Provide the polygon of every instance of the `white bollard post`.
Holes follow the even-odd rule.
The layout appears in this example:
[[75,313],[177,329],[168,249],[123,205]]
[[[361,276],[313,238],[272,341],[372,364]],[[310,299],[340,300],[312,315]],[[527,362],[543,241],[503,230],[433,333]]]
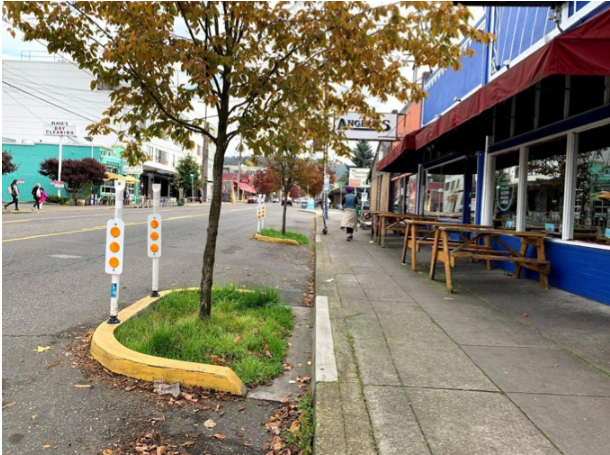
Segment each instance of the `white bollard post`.
[[115,208],[114,219],[110,220],[107,225],[106,258],[105,268],[107,273],[111,275],[111,294],[110,317],[107,322],[110,324],[119,324],[120,320],[118,319],[120,280],[120,276],[123,266],[124,230],[124,223],[121,218],[122,210],[123,197],[125,186],[125,182],[118,180],[115,183]]
[[[152,257],[152,288],[151,297],[159,297],[159,283],[160,261],[160,257]],[[161,184],[153,184],[153,215],[159,215],[160,198]],[[159,243],[160,243],[160,238],[158,239]]]

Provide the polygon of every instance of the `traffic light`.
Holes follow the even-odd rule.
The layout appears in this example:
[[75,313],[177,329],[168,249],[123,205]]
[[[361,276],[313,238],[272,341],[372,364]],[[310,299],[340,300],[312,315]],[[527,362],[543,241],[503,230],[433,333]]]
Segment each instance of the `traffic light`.
[[124,232],[124,222],[120,219],[112,219],[107,222],[106,246],[105,263],[105,273],[113,275],[118,275],[122,273],[123,267]]
[[162,220],[161,215],[157,214],[150,214],[148,217],[148,238],[147,247],[148,256],[152,258],[157,258],[161,257],[161,248]]

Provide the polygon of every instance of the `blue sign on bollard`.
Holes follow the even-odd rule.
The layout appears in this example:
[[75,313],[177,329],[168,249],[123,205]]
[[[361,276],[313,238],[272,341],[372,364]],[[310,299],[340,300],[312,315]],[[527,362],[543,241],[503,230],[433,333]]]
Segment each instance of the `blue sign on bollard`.
[[111,283],[111,298],[115,298],[117,295],[117,283]]

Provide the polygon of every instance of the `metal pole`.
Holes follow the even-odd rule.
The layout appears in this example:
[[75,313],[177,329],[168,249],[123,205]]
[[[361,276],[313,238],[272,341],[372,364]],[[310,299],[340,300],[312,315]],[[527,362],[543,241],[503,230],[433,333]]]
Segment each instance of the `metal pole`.
[[[120,284],[120,275],[114,273],[111,277],[111,302],[110,317],[108,321],[109,324],[116,324],[121,323],[117,316],[118,315]],[[122,215],[123,195],[125,187],[124,182],[119,181],[115,181],[115,197],[116,199],[114,217],[116,219],[121,219]]]
[[[152,288],[151,297],[158,297],[159,283],[160,258],[155,256],[152,260]],[[153,184],[153,214],[159,214],[160,198],[161,184]]]
[[238,203],[241,199],[240,198],[240,191],[241,171],[241,166],[242,156],[242,152],[240,149],[239,156],[238,170],[237,189],[237,201]]
[[[63,136],[59,136],[59,154],[58,175],[58,181],[61,181],[62,167],[62,155],[63,149],[62,151],[63,140]],[[58,196],[61,197],[61,188],[58,188]]]

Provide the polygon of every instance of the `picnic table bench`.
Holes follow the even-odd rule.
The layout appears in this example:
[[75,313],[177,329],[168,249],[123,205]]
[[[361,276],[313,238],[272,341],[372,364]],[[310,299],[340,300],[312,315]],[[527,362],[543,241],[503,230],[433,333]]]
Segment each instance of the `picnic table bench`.
[[[439,227],[435,230],[430,271],[430,278],[434,279],[436,264],[438,260],[444,263],[447,289],[451,292],[453,288],[451,267],[455,267],[455,258],[464,258],[484,260],[488,269],[491,269],[491,261],[506,261],[513,262],[516,266],[513,277],[519,278],[523,267],[539,273],[541,288],[548,289],[548,276],[550,269],[550,262],[546,260],[544,243],[545,233],[535,232],[511,231],[454,226]],[[466,241],[453,249],[449,239],[451,232],[462,236],[466,234],[472,235]],[[519,253],[508,245],[500,236],[511,236],[520,238],[521,246]],[[485,246],[489,246],[492,238],[507,250],[485,250],[476,248],[480,241],[484,241]],[[536,257],[527,257],[528,246],[534,246],[536,253]]]
[[[406,262],[407,250],[411,248],[411,265],[413,270],[416,270],[417,264],[417,253],[420,249],[420,245],[433,245],[434,241],[433,237],[438,227],[458,227],[481,228],[490,228],[492,226],[471,224],[444,222],[437,220],[433,221],[415,220],[406,220],[407,230],[403,244],[402,255],[401,260],[403,264]],[[449,247],[457,247],[463,242],[467,240],[462,234],[458,233],[460,240],[453,240],[449,239]],[[490,246],[476,245],[476,249],[489,249]]]
[[405,213],[382,212],[374,214],[373,227],[373,235],[375,240],[385,249],[385,234],[390,230],[397,232],[406,232],[406,220],[434,220],[438,219],[434,217]]

